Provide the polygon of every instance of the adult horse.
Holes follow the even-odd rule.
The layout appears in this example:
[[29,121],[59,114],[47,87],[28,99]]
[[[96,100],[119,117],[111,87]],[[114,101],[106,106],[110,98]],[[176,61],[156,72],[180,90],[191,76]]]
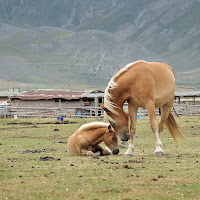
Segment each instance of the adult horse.
[[[161,63],[141,61],[137,61],[129,64],[122,69],[113,77],[111,79],[105,91],[105,100],[104,98],[105,105],[101,104],[101,106],[105,112],[105,117],[109,121],[111,125],[119,136],[121,140],[127,141],[130,137],[130,143],[126,152],[124,156],[133,156],[136,127],[137,111],[139,107],[147,109],[150,119],[151,128],[156,138],[155,151],[156,156],[164,156],[163,146],[161,141],[160,136],[165,124],[168,130],[176,143],[177,137],[184,138],[175,120],[170,111],[174,100],[175,79],[173,71],[170,66],[165,63]],[[159,124],[157,124],[156,119],[156,113],[155,108],[158,107],[161,113],[161,119]],[[124,112],[123,105],[127,100],[128,104],[128,113]],[[129,127],[128,123],[130,117],[130,136],[129,133]]]
[[[117,134],[114,132],[109,123],[97,122],[93,122],[91,123],[85,124],[80,127],[74,134],[69,137],[67,145],[67,151],[72,155],[85,155],[90,156],[103,155],[118,154],[119,152],[118,141]],[[103,141],[109,149],[101,147],[100,144]]]

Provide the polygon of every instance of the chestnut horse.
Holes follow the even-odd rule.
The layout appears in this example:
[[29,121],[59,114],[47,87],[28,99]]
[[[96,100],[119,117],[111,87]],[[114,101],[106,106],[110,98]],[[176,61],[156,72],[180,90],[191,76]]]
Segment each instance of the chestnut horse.
[[[93,156],[104,155],[117,154],[119,153],[118,140],[117,134],[115,133],[109,123],[97,122],[91,122],[93,123],[86,124],[81,126],[74,134],[69,137],[67,145],[67,151],[72,155],[80,155]],[[99,145],[102,141],[106,144],[109,149],[105,148],[104,148]]]
[[[170,66],[165,63],[161,63],[141,61],[137,61],[129,64],[122,69],[113,77],[111,79],[105,91],[105,107],[102,103],[101,106],[105,112],[105,118],[109,121],[111,125],[119,136],[121,140],[126,141],[130,139],[130,143],[126,152],[124,156],[133,156],[136,127],[137,111],[139,107],[147,109],[150,118],[150,122],[151,128],[154,134],[156,139],[155,150],[154,152],[156,156],[164,156],[163,146],[161,141],[160,136],[165,124],[173,139],[177,142],[177,137],[185,138],[180,131],[178,126],[175,120],[170,111],[174,100],[175,80],[174,73]],[[156,112],[155,108],[159,108],[161,115],[161,119],[159,124],[157,124],[156,117]],[[128,113],[124,112],[123,107],[124,102],[128,102]],[[130,136],[129,133],[129,117],[130,119]]]

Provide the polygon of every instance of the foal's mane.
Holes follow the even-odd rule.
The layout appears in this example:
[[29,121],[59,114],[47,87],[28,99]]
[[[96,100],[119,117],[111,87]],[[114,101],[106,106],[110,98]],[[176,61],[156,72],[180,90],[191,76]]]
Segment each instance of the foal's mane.
[[[112,102],[112,98],[113,100],[114,98],[110,91],[116,88],[117,88],[118,84],[116,82],[116,78],[120,76],[124,73],[126,72],[137,63],[140,62],[145,62],[147,61],[140,60],[135,62],[130,63],[123,68],[119,70],[117,74],[112,77],[107,86],[105,90],[105,92],[104,103],[106,108],[116,115],[118,115],[117,110],[116,112],[116,108],[119,108],[116,104]],[[112,121],[112,120],[106,113],[107,112],[104,112],[105,114],[104,117],[109,120]]]
[[100,128],[104,128],[108,127],[109,123],[99,122],[90,122],[92,123],[85,124],[81,126],[78,130],[90,130]]

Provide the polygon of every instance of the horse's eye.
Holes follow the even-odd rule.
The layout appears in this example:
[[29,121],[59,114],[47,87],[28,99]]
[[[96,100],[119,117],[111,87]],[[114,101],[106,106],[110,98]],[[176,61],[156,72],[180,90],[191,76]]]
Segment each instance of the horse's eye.
[[113,142],[116,138],[114,137],[112,137]]

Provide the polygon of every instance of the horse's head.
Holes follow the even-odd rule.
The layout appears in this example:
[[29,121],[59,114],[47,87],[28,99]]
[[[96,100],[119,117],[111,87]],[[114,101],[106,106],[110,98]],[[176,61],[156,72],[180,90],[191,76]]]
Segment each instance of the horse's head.
[[108,129],[104,135],[104,139],[103,140],[104,142],[112,152],[113,154],[117,154],[119,153],[118,138],[116,133],[112,128],[110,124],[108,127]]
[[128,123],[129,119],[127,114],[122,110],[124,109],[119,109],[117,115],[113,113],[102,104],[99,105],[104,109],[105,112],[108,117],[108,121],[109,121],[111,126],[115,131],[119,137],[122,141],[128,141],[130,138]]

